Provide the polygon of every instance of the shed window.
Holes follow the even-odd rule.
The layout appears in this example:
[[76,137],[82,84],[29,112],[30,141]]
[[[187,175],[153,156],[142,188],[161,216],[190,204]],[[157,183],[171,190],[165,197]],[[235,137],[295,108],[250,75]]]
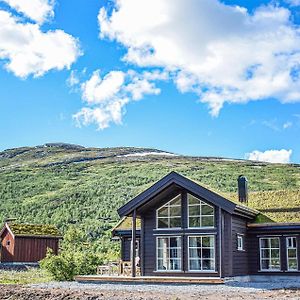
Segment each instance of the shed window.
[[287,237],[286,239],[287,257],[287,265],[288,271],[297,271],[298,269],[297,250],[297,242],[296,237]]
[[237,250],[242,251],[246,250],[244,248],[244,235],[240,234],[238,234],[237,237]]
[[189,228],[215,227],[214,226],[214,208],[203,201],[189,194],[188,195],[188,224]]
[[7,240],[6,245],[8,248],[10,246],[11,242],[10,240]]
[[215,240],[214,236],[189,236],[189,271],[215,271]]
[[157,240],[157,271],[181,271],[181,237],[158,237]]
[[157,210],[157,228],[181,228],[181,195],[178,195],[170,201],[161,207]]
[[271,237],[269,238],[260,238],[260,266],[262,271],[280,271],[280,242],[279,237]]

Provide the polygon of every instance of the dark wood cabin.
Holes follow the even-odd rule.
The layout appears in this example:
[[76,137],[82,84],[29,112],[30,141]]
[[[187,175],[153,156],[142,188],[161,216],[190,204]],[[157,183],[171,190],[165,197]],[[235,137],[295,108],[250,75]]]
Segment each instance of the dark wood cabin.
[[1,243],[1,263],[36,263],[45,257],[48,248],[52,249],[55,254],[58,254],[59,240],[61,236],[56,226],[50,225],[24,224],[6,223],[5,224],[0,233]]
[[[240,203],[235,203],[187,178],[175,172],[171,173],[127,203],[118,210],[119,215],[124,218],[113,231],[113,235],[120,237],[122,245],[121,250],[122,259],[132,260],[132,276],[135,276],[135,258],[139,255],[142,276],[168,276],[215,277],[219,278],[250,275],[300,275],[299,263],[300,255],[300,223],[255,223],[260,212],[246,206],[247,195],[243,195],[247,190],[247,186],[240,187]],[[139,251],[133,251],[131,244],[135,244],[138,240]],[[248,184],[243,176],[239,181],[239,185]]]

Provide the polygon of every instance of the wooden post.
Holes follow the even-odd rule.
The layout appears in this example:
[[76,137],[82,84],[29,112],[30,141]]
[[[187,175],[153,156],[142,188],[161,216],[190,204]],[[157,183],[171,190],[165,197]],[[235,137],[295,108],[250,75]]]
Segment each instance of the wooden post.
[[131,249],[132,253],[131,252],[132,264],[132,277],[136,277],[136,243],[136,208],[133,212],[132,219],[132,245]]

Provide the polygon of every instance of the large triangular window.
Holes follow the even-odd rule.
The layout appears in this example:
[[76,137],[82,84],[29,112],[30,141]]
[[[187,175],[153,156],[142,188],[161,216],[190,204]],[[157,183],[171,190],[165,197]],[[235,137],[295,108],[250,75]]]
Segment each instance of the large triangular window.
[[161,207],[157,210],[157,228],[181,228],[182,224],[181,219],[181,193],[174,198],[170,201]]

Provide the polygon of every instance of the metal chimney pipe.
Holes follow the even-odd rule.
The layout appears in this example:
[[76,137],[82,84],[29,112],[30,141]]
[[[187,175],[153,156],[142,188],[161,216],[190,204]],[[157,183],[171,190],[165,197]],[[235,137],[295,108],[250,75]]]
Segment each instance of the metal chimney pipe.
[[248,182],[247,178],[243,175],[240,175],[237,180],[238,182],[238,193],[239,201],[242,203],[247,203],[248,201]]

